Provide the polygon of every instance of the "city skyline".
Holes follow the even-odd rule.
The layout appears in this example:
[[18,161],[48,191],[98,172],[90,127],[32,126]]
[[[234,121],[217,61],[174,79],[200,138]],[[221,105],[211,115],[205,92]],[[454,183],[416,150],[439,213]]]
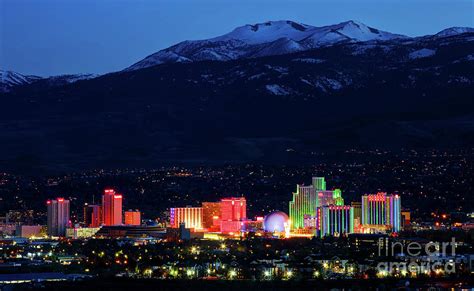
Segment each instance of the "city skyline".
[[[53,193],[63,193],[62,197],[43,202],[40,211],[15,210],[11,207],[4,220],[0,217],[0,254],[7,263],[6,268],[13,271],[18,270],[18,261],[27,266],[40,266],[46,270],[53,267],[61,272],[75,271],[74,278],[84,278],[84,284],[101,284],[107,278],[100,276],[101,272],[108,271],[118,277],[125,272],[124,285],[129,279],[139,285],[142,279],[152,280],[154,287],[170,280],[175,283],[185,280],[203,279],[218,280],[223,284],[273,281],[277,284],[285,284],[281,281],[310,282],[314,285],[329,284],[337,277],[339,284],[375,284],[410,280],[411,284],[420,284],[428,278],[432,281],[441,280],[446,284],[462,284],[469,287],[469,241],[458,236],[472,231],[474,213],[458,217],[459,212],[446,212],[436,205],[428,206],[429,200],[423,202],[428,213],[420,212],[413,196],[402,190],[393,195],[381,192],[380,188],[393,189],[388,182],[375,185],[369,182],[378,175],[367,177],[356,172],[358,168],[352,164],[342,168],[336,163],[334,172],[325,179],[320,170],[316,178],[314,166],[306,169],[282,167],[282,177],[267,168],[238,167],[229,172],[231,167],[204,169],[163,168],[160,176],[156,176],[157,171],[130,170],[131,178],[119,176],[111,181],[112,172],[82,173],[74,177],[62,177],[63,181],[49,177],[46,181]],[[106,205],[88,204],[98,192],[113,197],[119,195],[124,202],[120,211],[122,215],[119,223],[93,225]],[[31,278],[14,274],[0,277],[0,282],[27,284],[36,278],[43,278],[42,284],[75,284],[72,277],[66,277],[59,273],[32,273]],[[168,180],[157,189],[190,183],[191,192],[174,192],[169,196],[159,192],[145,190],[134,192],[139,187],[123,185],[125,179],[147,185]],[[52,233],[50,225],[56,215],[51,207],[53,200],[64,202],[72,200],[70,219],[61,219],[62,233]],[[456,235],[449,253],[434,254],[412,253],[411,246],[416,243],[422,249],[444,245],[452,235]],[[278,204],[289,210],[293,201],[298,209],[293,214],[303,215],[303,227],[290,229],[292,219],[284,212],[278,210]],[[310,201],[317,211],[304,206],[307,202],[293,199],[295,183],[299,187],[306,187],[306,201],[312,195],[316,201]],[[94,190],[86,190],[88,196],[71,194],[62,187],[63,183],[75,185],[74,189],[81,189],[79,181],[94,186]],[[245,185],[254,190],[231,196],[222,184],[226,182],[239,188]],[[156,213],[143,213],[135,208],[137,195],[144,199],[141,205],[161,209]],[[407,164],[398,171],[411,177],[413,165]],[[206,185],[215,191],[204,191],[208,196],[195,191],[198,186]],[[353,175],[351,182],[342,177],[341,169]],[[412,177],[406,181],[418,185],[428,185]],[[150,199],[161,196],[168,202],[164,204]],[[360,190],[355,182],[361,182],[361,177],[365,177],[362,184],[366,190]],[[254,193],[264,185],[268,186],[268,191]],[[106,181],[97,183],[96,177],[104,175]],[[269,207],[264,209],[259,208],[262,202]],[[7,180],[19,187],[13,178]],[[410,207],[400,204],[402,198]],[[370,163],[379,174],[380,168]],[[399,181],[399,177],[392,177],[388,180]],[[284,177],[293,177],[291,184]],[[441,240],[433,241],[433,234]],[[32,218],[40,224],[29,222]]]
[[[345,205],[341,189],[327,190],[325,177],[312,177],[312,182],[310,186],[297,185],[297,189],[289,203],[289,215],[279,210],[257,216],[253,219],[247,216],[247,201],[245,197],[224,197],[216,201],[205,201],[199,206],[169,207],[169,219],[162,227],[186,229],[191,233],[212,233],[216,235],[242,235],[249,232],[272,232],[278,236],[288,238],[294,236],[313,237],[338,236],[356,233],[398,233],[402,228],[402,220],[406,227],[409,223],[410,210],[404,209],[409,218],[402,219],[402,209],[399,195],[391,195],[381,192],[374,194],[362,194],[359,200],[360,210],[355,211],[354,202],[349,205]],[[76,236],[82,236],[86,233],[93,237],[96,232],[107,231],[110,227],[117,230],[121,227],[129,228],[135,226],[141,226],[146,230],[146,225],[142,223],[142,216],[139,210],[124,210],[122,203],[124,195],[117,193],[114,189],[106,188],[103,192],[102,205],[97,205],[85,203],[83,207],[83,217],[77,217],[75,222],[69,219],[69,200],[62,198],[47,201],[47,233],[51,236],[64,236],[72,234]]]

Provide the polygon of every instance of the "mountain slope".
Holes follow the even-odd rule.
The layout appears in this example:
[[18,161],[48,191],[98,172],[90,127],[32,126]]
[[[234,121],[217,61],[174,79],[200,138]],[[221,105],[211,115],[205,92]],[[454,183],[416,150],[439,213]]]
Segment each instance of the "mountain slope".
[[[204,163],[238,161],[277,162],[311,162],[313,152],[352,148],[364,148],[471,147],[474,141],[474,112],[472,107],[474,87],[474,33],[466,33],[440,38],[395,39],[381,42],[341,43],[289,54],[232,60],[224,62],[214,61],[168,63],[144,69],[114,73],[83,81],[54,87],[44,86],[43,81],[19,87],[2,97],[3,104],[0,108],[0,166],[5,169],[60,171],[96,167],[156,166],[166,162],[189,162]],[[292,40],[280,39],[283,44],[292,47]],[[260,44],[260,50],[271,49]]]
[[437,36],[442,36],[442,37],[465,33],[470,33],[474,32],[474,28],[468,27],[453,27],[442,30],[435,35]]
[[10,91],[13,87],[22,85],[29,84],[37,80],[41,79],[41,77],[36,76],[22,75],[22,74],[10,71],[0,70],[0,92],[6,92]]
[[242,58],[249,58],[283,54],[311,49],[343,42],[355,42],[375,40],[388,40],[400,38],[406,38],[406,36],[384,32],[355,21],[349,21],[334,25],[319,27],[315,27],[290,21],[269,21],[269,22],[239,27],[227,34],[211,39],[199,41],[185,41],[151,55],[131,66],[126,70],[136,70],[159,64],[173,62],[184,62],[210,60],[226,61]]
[[27,85],[38,82],[45,85],[49,87],[62,86],[60,85],[68,84],[83,80],[86,80],[98,77],[100,75],[92,74],[73,74],[53,76],[44,78],[43,77],[27,75],[23,75],[17,72],[0,70],[0,92],[8,92],[12,90],[16,87]]

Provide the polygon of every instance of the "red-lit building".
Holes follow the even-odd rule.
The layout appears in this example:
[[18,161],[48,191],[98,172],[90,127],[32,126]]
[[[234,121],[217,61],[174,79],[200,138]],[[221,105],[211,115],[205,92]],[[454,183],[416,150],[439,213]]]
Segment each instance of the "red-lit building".
[[129,211],[125,211],[125,225],[141,225],[141,215],[140,211],[136,210],[127,210]]
[[91,227],[95,228],[100,226],[102,219],[101,214],[102,210],[100,205],[91,205],[85,204],[84,207],[84,225],[87,227]]
[[246,199],[243,197],[232,197],[228,198],[224,198],[219,202],[203,202],[201,207],[192,207],[170,208],[170,228],[178,228],[180,223],[184,223],[186,228],[196,231],[203,231],[227,233],[236,233],[245,229],[244,224],[248,223],[246,217]]
[[246,199],[243,197],[232,197],[230,198],[225,198],[221,199],[221,221],[240,221],[246,219]]
[[203,228],[213,231],[219,231],[221,218],[221,203],[219,202],[204,202],[202,203],[203,213],[203,217],[202,224]]
[[243,230],[244,226],[244,222],[240,221],[232,221],[228,220],[230,221],[221,221],[221,233],[227,234],[232,233],[237,233]]
[[408,227],[410,224],[411,218],[411,214],[409,210],[402,210],[401,213],[401,222],[403,227]]
[[237,232],[241,231],[243,225],[242,221],[246,220],[246,199],[243,197],[233,197],[229,198],[225,198],[221,199],[221,225],[220,229],[222,233],[226,233]]
[[123,224],[122,215],[122,203],[123,199],[122,195],[117,193],[112,189],[105,189],[102,198],[102,205],[103,225],[108,226],[119,225]]

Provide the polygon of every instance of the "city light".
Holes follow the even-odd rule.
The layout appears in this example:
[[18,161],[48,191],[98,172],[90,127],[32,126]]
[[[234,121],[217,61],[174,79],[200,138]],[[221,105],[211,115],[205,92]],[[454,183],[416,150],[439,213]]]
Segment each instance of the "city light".
[[147,276],[151,276],[153,272],[153,270],[151,269],[145,269],[143,272],[144,275]]
[[[295,263],[299,256],[299,247],[292,246],[292,239],[299,238],[298,245],[306,245],[304,238],[315,239],[327,237],[331,239],[321,241],[336,254],[340,246],[332,245],[331,241],[339,242],[338,237],[343,235],[344,245],[349,244],[348,251],[357,256],[358,248],[380,246],[382,250],[390,248],[379,244],[399,240],[392,233],[399,221],[393,216],[399,216],[400,196],[381,193],[363,196],[359,204],[343,205],[342,191],[317,189],[325,187],[325,181],[320,178],[314,179],[312,186],[299,186],[297,192],[301,197],[291,202],[317,197],[316,217],[304,215],[302,227],[290,229],[291,219],[282,211],[272,210],[269,215],[254,219],[241,218],[245,212],[246,198],[226,198],[219,202],[206,202],[206,211],[198,207],[185,207],[181,210],[184,216],[174,214],[179,223],[179,229],[170,224],[160,227],[149,227],[133,222],[132,216],[142,214],[134,210],[125,211],[125,224],[98,227],[98,229],[109,229],[120,235],[113,237],[120,245],[108,245],[102,249],[95,248],[84,256],[77,247],[67,256],[57,255],[67,253],[67,248],[74,244],[87,244],[87,240],[60,237],[52,238],[62,246],[53,252],[37,244],[23,252],[13,252],[7,256],[14,258],[27,257],[30,261],[43,259],[57,262],[63,266],[84,266],[82,271],[93,275],[98,265],[112,267],[134,276],[182,279],[205,278],[210,280],[229,279],[248,279],[247,270],[238,271],[241,265],[237,262],[243,251],[253,256],[252,266],[264,269],[260,274],[260,280],[307,278],[319,278],[324,279],[341,276],[349,278],[363,278],[367,275],[366,271],[360,271],[357,263],[351,262],[345,257],[318,259],[319,253],[312,253],[312,246],[304,251],[312,254],[306,259],[316,261],[324,271],[315,268],[311,274],[299,269]],[[84,224],[91,225],[94,217],[94,210],[109,208],[110,219],[114,219],[116,206],[121,209],[122,204],[107,203],[107,195],[117,196],[112,189],[108,189],[103,195],[103,205],[88,204],[83,207],[84,215],[90,216],[90,220],[84,220]],[[431,270],[424,268],[415,269],[411,267],[410,276],[414,278],[421,275],[441,277],[447,275],[441,268]],[[407,276],[408,272],[398,267],[390,271],[376,270],[375,275],[380,278]],[[378,225],[361,224],[364,215],[375,222],[383,224],[380,233],[366,235],[359,231],[373,228]],[[195,229],[186,227],[188,217],[192,221],[202,221],[206,215],[209,228]],[[52,199],[47,206],[50,213],[60,205],[69,205],[69,200]],[[294,218],[306,211],[299,203],[293,205]],[[141,231],[153,228],[155,237],[144,235]],[[226,201],[229,213],[225,214],[221,210],[222,201]],[[131,252],[127,245],[130,241],[138,253]],[[157,256],[163,261],[162,265],[155,266]],[[229,217],[226,227],[221,217]],[[79,229],[66,225],[67,231]],[[131,237],[126,236],[124,230],[130,231]],[[253,240],[250,235],[258,236],[258,240]],[[156,252],[155,247],[161,248],[161,252]],[[454,265],[454,261],[450,258],[448,262]],[[234,227],[232,232],[224,231]],[[438,252],[441,246],[434,246]],[[329,202],[338,204],[323,205]],[[101,215],[102,222],[107,219]],[[67,219],[69,225],[73,219]],[[178,208],[171,208],[176,212]]]
[[230,272],[229,270],[229,278],[231,278],[231,279],[235,277],[237,274],[235,270],[231,270]]

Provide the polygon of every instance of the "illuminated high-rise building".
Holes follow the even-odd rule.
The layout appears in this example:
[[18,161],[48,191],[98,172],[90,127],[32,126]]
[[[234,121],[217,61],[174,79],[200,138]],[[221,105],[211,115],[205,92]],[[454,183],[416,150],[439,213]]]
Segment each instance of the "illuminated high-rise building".
[[244,223],[243,221],[235,220],[222,220],[220,223],[220,232],[223,233],[227,234],[232,233],[236,233],[241,232],[244,228]]
[[91,218],[92,212],[90,208],[89,210],[89,204],[87,203],[85,203],[83,209],[83,225],[87,227],[91,222]]
[[315,216],[305,215],[304,218],[304,228],[310,230],[314,230],[318,229],[318,220],[317,215]]
[[362,196],[362,225],[391,226],[392,231],[396,232],[400,231],[401,223],[401,206],[400,197],[397,195],[387,195],[387,193],[381,192],[375,194],[371,194]]
[[351,202],[351,206],[353,207],[354,211],[354,227],[357,228],[360,226],[362,217],[362,206],[361,202]]
[[125,211],[125,225],[141,225],[141,215],[140,211],[136,210],[127,210],[129,211]]
[[334,205],[333,191],[327,190],[323,191],[317,191],[316,196],[317,194],[317,207],[330,205]]
[[344,200],[342,197],[342,191],[339,189],[334,189],[336,190],[331,190],[317,191],[318,207],[323,206],[336,205],[340,206],[344,205]]
[[342,192],[340,189],[330,190],[326,190],[326,182],[324,177],[312,177],[312,185],[307,186],[297,185],[296,192],[293,193],[293,197],[289,204],[290,224],[292,230],[303,228],[305,228],[305,217],[306,215],[307,225],[312,223],[308,219],[310,218],[316,221],[316,211],[319,206],[337,205],[341,206],[344,205],[344,200],[342,197]]
[[222,198],[220,202],[221,206],[221,212],[220,231],[223,233],[236,233],[241,231],[243,227],[243,221],[247,219],[246,210],[246,199],[243,197],[231,197],[229,198]]
[[319,224],[320,234],[321,237],[328,236],[338,236],[342,234],[348,234],[354,232],[354,212],[352,206],[340,206],[332,205],[330,206],[323,206],[318,208],[320,220]]
[[204,202],[202,203],[203,213],[203,219],[202,223],[204,228],[208,229],[219,228],[220,224],[221,216],[221,202]]
[[406,227],[410,225],[411,215],[410,211],[408,210],[404,210],[402,211],[401,212],[401,223],[403,227]]
[[66,232],[66,228],[70,223],[70,205],[69,200],[62,198],[58,198],[54,200],[47,200],[47,229],[48,235],[53,236],[65,236]]
[[292,230],[295,229],[304,228],[304,216],[316,216],[316,209],[318,204],[317,195],[315,191],[313,186],[307,186],[297,185],[296,192],[293,193],[293,199],[289,203],[289,209],[290,227]]
[[336,189],[334,190],[333,191],[333,195],[334,205],[339,206],[343,206],[344,204],[344,200],[342,196],[342,191],[340,189]]
[[180,208],[170,208],[170,226],[173,228],[179,228],[181,222],[185,224],[185,228],[189,228],[199,230],[203,228],[202,224],[203,214],[203,207],[182,207]]
[[84,207],[84,225],[87,227],[91,227],[95,228],[100,226],[102,220],[101,215],[102,210],[100,205],[93,205],[85,204]]
[[123,199],[122,195],[117,193],[112,189],[105,189],[102,198],[102,207],[103,225],[108,226],[119,225],[123,224],[122,215],[122,203]]
[[240,221],[246,219],[246,199],[243,197],[232,197],[228,198],[222,198],[220,203],[221,205],[221,221]]
[[326,189],[326,185],[325,178],[323,177],[313,177],[312,180],[312,186],[313,186],[315,191],[325,191]]

